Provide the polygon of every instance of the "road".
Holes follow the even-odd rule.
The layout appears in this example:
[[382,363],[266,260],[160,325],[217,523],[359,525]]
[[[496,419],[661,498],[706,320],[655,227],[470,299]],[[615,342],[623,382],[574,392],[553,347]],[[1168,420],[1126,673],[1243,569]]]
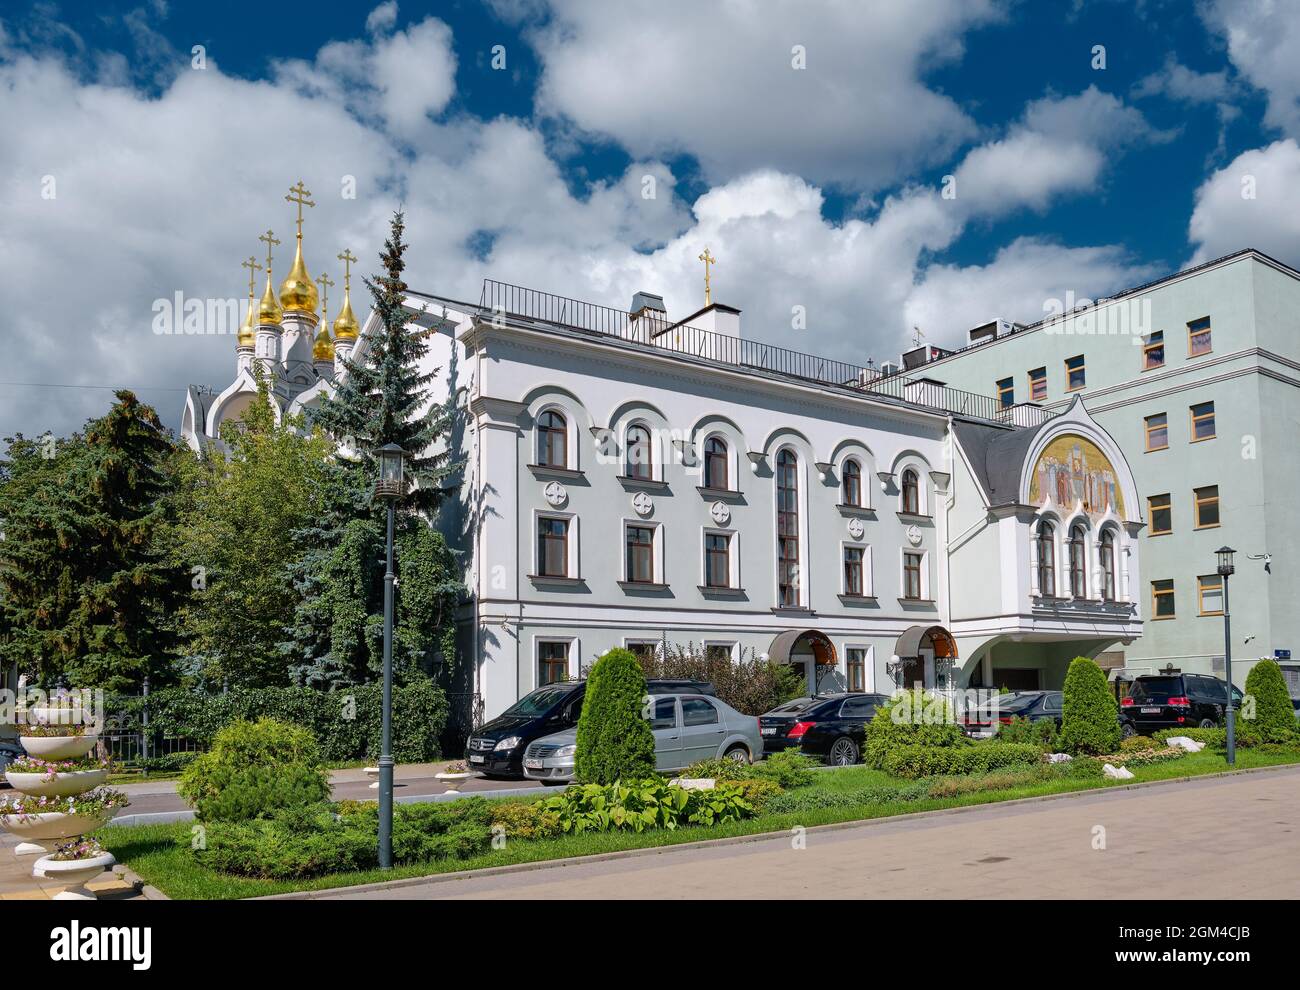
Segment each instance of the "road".
[[702,848],[679,848],[633,857],[391,888],[316,893],[331,898],[623,899],[880,898],[1300,898],[1300,769],[1288,769],[1141,788],[1099,791],[1048,801],[985,807],[965,812],[807,833],[805,848],[796,848],[790,833],[761,841]]
[[[188,805],[177,795],[175,781],[143,781],[112,786],[127,793],[131,803],[125,814],[137,815],[188,810]],[[395,775],[395,796],[399,798],[443,793],[447,788],[432,775],[445,764],[415,764],[396,767]],[[374,799],[377,793],[369,788],[370,778],[360,769],[330,771],[333,799]],[[461,787],[462,793],[489,790],[543,790],[542,785],[535,781],[505,781],[476,778]]]

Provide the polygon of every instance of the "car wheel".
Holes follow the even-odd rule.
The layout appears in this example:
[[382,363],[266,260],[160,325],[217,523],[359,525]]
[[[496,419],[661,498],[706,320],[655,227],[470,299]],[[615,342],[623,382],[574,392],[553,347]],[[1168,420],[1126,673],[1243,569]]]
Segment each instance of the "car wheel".
[[1204,718],[1199,722],[1199,727],[1203,729],[1211,729],[1217,726],[1216,720],[1208,718]]
[[724,753],[724,758],[737,763],[748,765],[751,761],[748,750],[742,745],[735,745]]
[[859,753],[858,747],[854,741],[846,737],[841,737],[832,744],[829,754],[828,761],[832,766],[850,766],[858,763]]
[[1122,738],[1131,738],[1137,734],[1135,727],[1130,722],[1122,723]]

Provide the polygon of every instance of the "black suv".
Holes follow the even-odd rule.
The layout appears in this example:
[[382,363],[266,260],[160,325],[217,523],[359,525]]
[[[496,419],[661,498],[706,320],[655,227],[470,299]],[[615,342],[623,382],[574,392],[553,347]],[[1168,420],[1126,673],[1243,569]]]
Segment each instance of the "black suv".
[[[585,679],[550,684],[532,691],[501,714],[473,732],[466,744],[465,759],[470,768],[490,777],[524,779],[522,760],[527,744],[540,737],[562,731],[577,724],[585,694]],[[651,695],[687,692],[717,696],[712,683],[681,679],[649,679],[646,688]]]
[[[1169,675],[1144,675],[1135,679],[1121,705],[1120,720],[1125,736],[1150,733],[1167,728],[1195,727],[1210,728],[1220,724],[1225,720],[1227,681],[1212,676],[1197,674],[1173,674]],[[1239,707],[1243,697],[1242,692],[1234,686],[1232,692],[1235,707]]]
[[1010,724],[1012,718],[1022,718],[1034,723],[1051,719],[1059,730],[1063,719],[1063,692],[1035,690],[1004,693],[982,707],[970,710],[962,720],[962,730],[966,735],[985,736],[994,734],[995,722],[1003,725]]
[[864,726],[889,699],[888,695],[845,692],[800,698],[777,707],[759,718],[760,732],[766,753],[797,747],[807,755],[817,757],[834,766],[847,766],[859,762],[864,742]]

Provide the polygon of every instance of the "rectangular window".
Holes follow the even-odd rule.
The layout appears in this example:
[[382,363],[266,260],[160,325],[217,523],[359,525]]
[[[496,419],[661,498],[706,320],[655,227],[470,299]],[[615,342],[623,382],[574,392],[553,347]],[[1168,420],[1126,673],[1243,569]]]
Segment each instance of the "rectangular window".
[[626,574],[625,581],[629,583],[654,583],[654,531],[651,527],[627,526],[625,532],[626,554]]
[[706,643],[704,652],[706,660],[714,663],[726,662],[730,662],[734,660],[734,644],[728,643]]
[[569,642],[539,642],[537,647],[538,651],[538,686],[568,680]]
[[705,537],[705,585],[711,588],[726,588],[730,586],[730,535],[709,533]]
[[1168,437],[1167,414],[1161,413],[1145,417],[1144,421],[1145,427],[1145,450],[1149,452],[1166,449],[1168,445]]
[[922,600],[922,567],[923,555],[915,552],[904,552],[904,598],[908,600]]
[[1215,409],[1213,401],[1192,405],[1190,409],[1192,442],[1210,439],[1216,437]]
[[846,657],[848,690],[852,692],[866,692],[866,663],[867,649],[860,647],[849,647],[846,651]]
[[568,538],[569,520],[560,518],[548,517],[538,517],[538,536],[537,559],[538,572],[539,576],[568,577]]
[[1029,397],[1031,401],[1045,401],[1047,397],[1047,382],[1046,369],[1043,367],[1029,371]]
[[1194,489],[1194,514],[1195,528],[1212,528],[1220,525],[1220,510],[1218,489],[1217,485]]
[[998,400],[1000,408],[1006,408],[1014,405],[1014,379],[1009,377],[997,381],[996,386]]
[[1084,354],[1065,359],[1065,367],[1067,386],[1067,391],[1079,390],[1085,387],[1086,375]]
[[1172,579],[1152,581],[1152,619],[1162,619],[1173,618],[1175,614],[1174,583]]
[[1205,575],[1198,577],[1198,590],[1199,614],[1205,616],[1223,615],[1222,576],[1215,574],[1213,575]]
[[1163,366],[1165,362],[1163,331],[1155,331],[1150,334],[1143,345],[1143,370],[1151,370]]
[[845,546],[843,553],[844,585],[844,595],[859,597],[865,595],[863,575],[864,547]]
[[1148,497],[1148,513],[1150,521],[1149,535],[1164,535],[1172,532],[1172,514],[1171,495],[1165,494]]
[[1189,357],[1195,357],[1208,353],[1212,350],[1211,323],[1209,316],[1188,323],[1188,333]]
[[626,647],[640,662],[644,663],[654,661],[658,654],[659,641],[649,640],[642,641],[628,641]]

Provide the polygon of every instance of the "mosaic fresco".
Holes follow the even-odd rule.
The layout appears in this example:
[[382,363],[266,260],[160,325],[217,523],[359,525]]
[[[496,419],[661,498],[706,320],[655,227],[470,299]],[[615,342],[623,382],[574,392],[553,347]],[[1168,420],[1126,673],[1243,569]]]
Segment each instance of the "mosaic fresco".
[[1052,441],[1039,458],[1031,477],[1029,497],[1031,505],[1041,505],[1049,494],[1057,505],[1071,510],[1077,502],[1082,501],[1084,510],[1090,517],[1100,517],[1111,506],[1120,518],[1124,518],[1124,505],[1115,470],[1107,458],[1093,442],[1079,435],[1065,434]]

